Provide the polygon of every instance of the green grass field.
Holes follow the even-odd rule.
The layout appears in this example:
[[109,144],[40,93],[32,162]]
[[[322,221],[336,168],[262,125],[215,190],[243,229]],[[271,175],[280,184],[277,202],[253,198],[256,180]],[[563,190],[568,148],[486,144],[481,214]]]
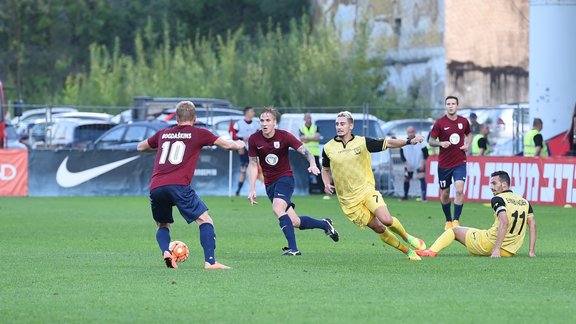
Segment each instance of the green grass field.
[[[204,271],[197,225],[187,225],[179,216],[172,230],[172,239],[184,240],[191,249],[191,257],[177,270],[165,269],[155,239],[155,227],[152,220],[147,197],[43,198],[0,198],[0,213],[2,225],[0,240],[0,322],[179,322],[268,323],[277,322],[308,323],[443,322],[478,323],[519,322],[543,323],[576,322],[576,246],[573,231],[576,227],[576,214],[573,209],[534,206],[538,228],[537,258],[527,258],[527,240],[517,257],[505,259],[471,257],[457,241],[436,258],[411,263],[399,252],[383,244],[372,231],[358,229],[343,216],[335,199],[327,200],[315,197],[294,197],[299,213],[319,217],[331,216],[341,236],[340,242],[334,243],[320,231],[296,231],[299,247],[304,254],[300,257],[280,257],[280,250],[285,242],[269,204],[262,196],[259,205],[252,207],[243,199],[205,197],[217,232],[217,259],[234,268],[229,271]],[[443,221],[439,203],[400,202],[388,197],[389,210],[402,221],[408,231],[422,238],[430,245],[442,231]],[[462,218],[462,225],[486,228],[493,222],[491,209],[481,204],[466,203]]]

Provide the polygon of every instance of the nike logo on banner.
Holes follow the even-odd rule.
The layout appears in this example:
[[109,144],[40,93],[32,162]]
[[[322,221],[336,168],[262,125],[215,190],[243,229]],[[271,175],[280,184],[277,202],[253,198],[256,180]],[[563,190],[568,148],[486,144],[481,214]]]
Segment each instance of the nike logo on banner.
[[68,188],[77,186],[112,170],[132,161],[140,157],[136,156],[88,169],[83,171],[77,172],[73,172],[69,171],[67,166],[68,156],[62,161],[57,171],[56,178],[57,183],[62,187]]

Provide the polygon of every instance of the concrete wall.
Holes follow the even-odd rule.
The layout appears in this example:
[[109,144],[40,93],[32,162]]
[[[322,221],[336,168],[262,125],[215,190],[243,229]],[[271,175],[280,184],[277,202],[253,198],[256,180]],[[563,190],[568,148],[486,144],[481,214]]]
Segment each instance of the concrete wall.
[[571,124],[571,118],[576,101],[576,38],[573,34],[576,30],[576,0],[558,0],[554,1],[532,0],[530,7],[530,26],[531,30],[530,39],[530,114],[531,118],[537,117],[542,118],[544,125],[542,132],[545,138],[549,138],[569,129]]
[[339,28],[343,42],[349,42],[353,39],[356,29],[365,17],[372,27],[371,44],[373,53],[385,53],[387,60],[386,69],[389,75],[387,82],[384,86],[391,92],[397,91],[406,96],[418,97],[418,105],[424,107],[442,105],[444,95],[445,63],[443,40],[444,17],[443,0],[437,1],[405,0],[401,1],[393,0],[331,0],[316,0],[315,5],[315,20],[320,21],[328,21],[334,23],[335,28]]
[[488,1],[482,0],[446,0],[446,17],[445,38],[447,77],[446,93],[461,97],[463,105],[471,107],[493,106],[504,103],[528,101],[528,43],[529,25],[528,14],[529,8],[527,0]]
[[356,0],[315,0],[315,21],[331,21],[339,28],[343,41],[348,42],[354,37],[355,29],[365,17],[372,26],[372,47],[374,52],[385,51],[389,76],[386,86],[391,91],[397,90],[406,96],[417,97],[417,105],[421,107],[443,107],[444,95],[455,94],[462,98],[462,105],[470,107],[492,106],[503,103],[528,101],[528,0]]

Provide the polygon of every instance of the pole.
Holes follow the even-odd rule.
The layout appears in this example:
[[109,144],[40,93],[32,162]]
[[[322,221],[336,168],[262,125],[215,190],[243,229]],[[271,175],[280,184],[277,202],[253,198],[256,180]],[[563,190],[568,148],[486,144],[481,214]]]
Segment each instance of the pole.
[[233,157],[233,153],[230,149],[229,154],[229,169],[228,190],[228,196],[231,197],[232,197],[232,169]]

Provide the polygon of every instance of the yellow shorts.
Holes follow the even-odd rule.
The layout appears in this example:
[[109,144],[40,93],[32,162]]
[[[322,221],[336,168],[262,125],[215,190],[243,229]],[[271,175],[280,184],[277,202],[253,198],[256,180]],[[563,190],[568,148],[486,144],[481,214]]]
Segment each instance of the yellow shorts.
[[[487,233],[487,230],[483,230],[472,228],[470,228],[466,234],[466,247],[472,255],[483,256],[490,256],[494,247],[494,243],[488,240],[486,233]],[[508,257],[515,255],[505,250],[501,249],[500,252],[502,257]]]
[[349,219],[351,221],[358,226],[362,228],[366,226],[374,217],[374,211],[378,208],[386,205],[380,191],[372,190],[367,192],[363,199],[356,207],[350,208],[342,206],[343,211]]

